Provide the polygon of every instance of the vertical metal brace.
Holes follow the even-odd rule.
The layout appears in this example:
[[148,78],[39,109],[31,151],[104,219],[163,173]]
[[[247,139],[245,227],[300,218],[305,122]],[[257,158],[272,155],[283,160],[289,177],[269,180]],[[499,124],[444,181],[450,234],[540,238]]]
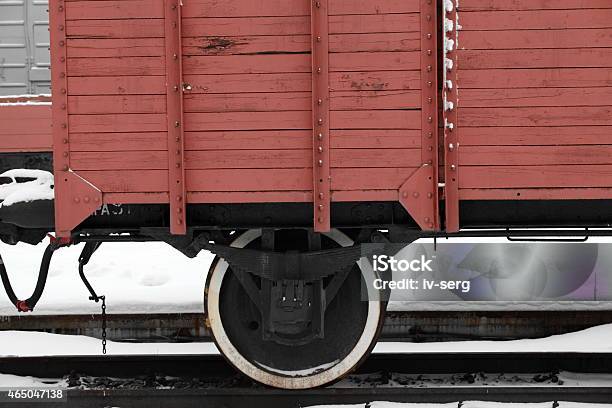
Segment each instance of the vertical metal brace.
[[186,195],[184,157],[184,125],[183,102],[182,73],[181,5],[181,0],[164,0],[165,16],[165,47],[167,110],[168,156],[168,174],[170,217],[170,233],[177,235],[186,235]]
[[102,193],[94,186],[70,170],[70,150],[68,104],[66,10],[66,4],[64,0],[52,0],[49,4],[51,61],[52,95],[53,157],[55,209],[55,231],[58,238],[70,237],[72,229],[76,227],[102,204]]
[[437,41],[437,6],[435,0],[420,0],[421,66],[421,127],[422,131],[421,144],[421,167],[399,188],[399,200],[422,230],[427,230],[431,231],[440,229],[440,223],[438,197],[438,96]]
[[[458,232],[460,227],[459,214],[459,166],[458,157],[459,153],[458,124],[458,77],[457,73],[458,63],[457,53],[458,45],[458,22],[457,7],[448,8],[448,4],[445,0],[443,4],[444,50],[444,62],[443,75],[444,79],[443,94],[444,142],[445,164],[445,198],[446,232]],[[449,3],[453,5],[454,1]]]
[[329,231],[331,227],[330,214],[331,199],[330,156],[330,126],[329,121],[330,115],[329,66],[329,38],[328,15],[328,0],[311,0],[312,48],[312,94],[313,134],[313,190],[314,212],[314,231],[323,232]]

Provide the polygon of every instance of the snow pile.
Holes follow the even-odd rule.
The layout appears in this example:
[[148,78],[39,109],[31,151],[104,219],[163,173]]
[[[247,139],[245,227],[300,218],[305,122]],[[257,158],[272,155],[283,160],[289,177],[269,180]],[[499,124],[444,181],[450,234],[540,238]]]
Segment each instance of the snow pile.
[[63,379],[40,379],[33,377],[25,377],[12,375],[0,374],[0,386],[4,388],[67,388],[67,381]]
[[[135,243],[104,243],[91,259],[84,271],[98,294],[107,296],[108,313],[167,313],[172,312],[203,313],[203,297],[206,275],[213,257],[210,253],[204,252],[192,260],[165,243]],[[89,294],[78,275],[78,260],[83,244],[57,250],[51,262],[47,284],[42,297],[34,313],[39,314],[69,314],[100,313],[100,305],[88,300]],[[0,251],[18,298],[28,298],[34,289],[42,256],[48,242],[46,238],[40,245],[34,246],[22,243],[12,246],[0,243]],[[0,315],[18,314],[0,285]]]
[[[8,182],[0,185],[0,200],[3,200],[1,205],[7,207],[17,203],[34,201],[39,200],[54,200],[54,183],[53,174],[49,172],[41,170],[21,169],[13,169],[0,174],[0,179]],[[30,181],[20,182],[20,179],[26,179]]]

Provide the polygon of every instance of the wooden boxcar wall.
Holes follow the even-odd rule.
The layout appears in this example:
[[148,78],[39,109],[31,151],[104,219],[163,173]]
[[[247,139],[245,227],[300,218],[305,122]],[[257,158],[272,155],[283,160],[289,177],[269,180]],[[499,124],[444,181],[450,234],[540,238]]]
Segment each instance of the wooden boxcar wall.
[[[86,190],[96,187],[101,194],[91,191],[96,200],[115,203],[175,203],[174,189],[184,181],[186,203],[252,202],[312,202],[325,195],[312,187],[325,176],[332,201],[402,201],[424,229],[438,229],[436,165],[436,4],[430,0],[327,0],[322,2],[305,0],[182,0],[180,25],[168,20],[172,0],[53,0],[51,5],[54,90],[55,155],[57,172],[70,170],[72,180],[58,178],[59,183],[77,182]],[[170,76],[175,68],[169,38],[179,31],[182,48],[178,54],[182,67],[182,119],[170,120],[175,103]],[[71,204],[56,202],[56,215],[64,225],[59,232],[75,227],[61,215],[84,199],[74,192],[79,188],[59,186],[57,194]],[[321,34],[329,53],[313,57],[311,51]],[[330,95],[318,95],[312,86],[323,81]],[[318,161],[319,133],[325,140],[323,157],[330,159]],[[325,16],[317,15],[320,5],[325,9]],[[325,109],[322,119],[318,119],[318,109]],[[318,173],[317,163],[329,173]],[[174,166],[184,168],[184,179]]]
[[[459,147],[458,152],[447,153],[447,165],[458,164],[457,182],[447,196],[462,200],[612,199],[612,2],[605,0],[460,0],[458,14],[459,31],[446,35],[458,37],[458,51],[450,54],[454,60],[458,94],[455,132],[446,132]],[[451,220],[458,214],[450,214]]]

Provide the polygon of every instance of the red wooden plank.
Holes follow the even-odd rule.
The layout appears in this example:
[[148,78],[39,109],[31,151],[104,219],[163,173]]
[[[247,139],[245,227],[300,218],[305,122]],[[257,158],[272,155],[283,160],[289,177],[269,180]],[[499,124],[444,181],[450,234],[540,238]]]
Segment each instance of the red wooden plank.
[[107,77],[91,77],[85,76],[83,77],[72,77],[68,78],[68,88],[69,95],[154,95],[152,94],[160,95],[165,94],[165,76],[141,76]]
[[312,202],[312,191],[284,191],[280,192],[272,191],[259,191],[257,192],[189,192],[187,196],[188,198],[188,203],[267,203]]
[[103,132],[157,132],[166,130],[166,114],[111,114],[109,115],[71,115],[69,119],[69,127],[71,132],[78,133]]
[[552,49],[575,48],[593,48],[612,47],[612,29],[608,28],[602,29],[587,29],[543,30],[518,30],[514,31],[510,34],[506,31],[495,32],[485,31],[471,31],[461,32],[461,47],[472,50],[515,49],[531,49],[548,48]]
[[411,149],[352,149],[336,148],[331,150],[331,166],[334,168],[395,168],[408,167],[413,168],[421,165],[421,148]]
[[268,130],[264,131],[238,131],[220,132],[216,131],[206,132],[185,132],[185,150],[227,150],[260,149],[264,150],[285,149],[310,149],[312,145],[312,135],[310,130],[281,130],[273,131]]
[[408,33],[377,33],[355,34],[338,34],[330,36],[330,52],[338,53],[357,52],[384,52],[417,51],[420,49],[420,40],[418,32],[410,32]]
[[499,165],[506,166],[550,165],[597,164],[612,164],[612,145],[587,145],[585,146],[462,146],[459,155],[460,165],[475,166],[495,166]]
[[461,89],[467,89],[473,88],[486,89],[511,88],[568,87],[601,87],[612,86],[612,68],[547,68],[543,69],[505,69],[483,70],[465,70],[461,71]]
[[164,32],[163,21],[158,19],[127,19],[125,20],[84,20],[68,21],[66,24],[66,30],[68,38],[113,38],[117,39],[124,38],[163,38]]
[[612,165],[562,165],[550,166],[465,166],[461,167],[460,188],[542,188],[565,187],[609,187],[612,183]]
[[290,36],[282,35],[276,36],[242,36],[238,37],[228,36],[227,37],[219,36],[189,37],[183,41],[183,55],[190,56],[223,55],[228,55],[278,53],[303,53],[310,52],[310,36],[306,35],[294,35]]
[[155,0],[110,0],[100,1],[94,0],[92,1],[68,1],[66,4],[66,19],[69,20],[126,19],[136,19],[163,18],[163,6],[162,2]]
[[553,68],[608,67],[612,66],[612,53],[611,49],[601,48],[594,48],[592,49],[553,49],[531,50],[490,50],[486,51],[478,50],[459,50],[459,58],[461,62],[459,66],[459,70],[466,70],[473,69],[480,70],[488,68]]
[[168,203],[169,198],[167,192],[162,192],[154,193],[148,192],[150,193],[105,193],[103,197],[103,203],[106,204],[163,204]]
[[307,110],[311,108],[311,92],[301,92],[299,93],[292,92],[288,93],[267,93],[211,94],[204,96],[200,94],[188,95],[185,96],[185,112],[251,112],[274,111],[283,111],[290,110],[294,111]]
[[553,106],[551,107],[572,106],[591,106],[612,105],[612,93],[609,88],[536,88],[522,89],[461,89],[461,107],[528,107],[526,106],[536,107]]
[[400,71],[387,71],[355,72],[330,73],[330,91],[364,91],[373,90],[380,91],[401,90],[406,89],[417,90],[421,88],[420,78],[422,74],[417,70],[404,70]]
[[222,36],[253,36],[276,35],[310,35],[310,19],[306,16],[300,17],[268,17],[246,18],[183,18],[183,37]]
[[239,112],[219,113],[185,113],[185,127],[186,131],[233,130],[290,130],[311,129],[311,111],[288,111],[286,112],[253,112],[243,113]]
[[459,126],[463,127],[478,126],[578,126],[601,125],[612,125],[612,106],[600,106],[598,107],[539,107],[517,108],[461,108],[461,115],[459,119]]
[[371,58],[364,58],[363,53],[336,53],[330,55],[330,70],[333,72],[346,71],[354,71],[407,70],[414,70],[420,68],[420,52],[381,52],[371,55]]
[[222,1],[214,0],[191,0],[185,2],[183,6],[183,14],[185,18],[204,17],[253,17],[266,16],[270,17],[287,16],[306,16],[310,15],[310,7],[309,3],[301,0],[254,0],[249,1],[239,0],[226,0]]
[[420,32],[419,13],[412,13],[410,14],[384,14],[336,16],[330,16],[329,21],[329,30],[330,34],[347,34],[370,33],[386,33],[409,32]]
[[96,186],[105,193],[138,193],[149,192],[160,193],[168,191],[168,170],[134,170],[130,171],[120,170],[88,171],[83,170],[78,173],[87,180]]
[[184,70],[186,75],[201,74],[236,74],[269,73],[310,72],[310,56],[300,54],[290,55],[258,55],[248,56],[244,55],[226,56],[199,56],[187,57],[184,60]]
[[460,190],[460,198],[463,200],[569,200],[573,199],[577,200],[594,199],[608,199],[612,198],[612,188],[522,188],[514,189],[464,189]]
[[151,151],[167,149],[167,134],[164,132],[149,132],[145,133],[70,133],[71,151],[76,152],[89,152],[142,151],[146,150]]
[[69,58],[98,57],[120,57],[143,56],[159,56],[163,55],[163,39],[159,38],[139,38],[117,39],[88,39],[76,38],[67,40],[68,50],[67,54]]
[[71,154],[71,166],[73,170],[105,170],[109,169],[116,170],[163,170],[167,169],[168,154],[167,151],[122,151],[102,152],[98,151],[94,152],[77,152],[73,151]]
[[309,167],[302,169],[230,169],[190,170],[186,171],[187,179],[187,189],[191,192],[206,192],[225,191],[229,192],[242,191],[302,191],[311,190],[312,186],[312,171]]
[[333,111],[331,114],[331,125],[332,129],[421,129],[420,119],[421,113],[417,110],[412,111],[406,110],[382,110],[378,111]]
[[82,76],[138,76],[161,75],[165,72],[163,57],[126,57],[122,58],[68,58],[68,75],[73,77]]
[[331,110],[356,110],[385,109],[417,109],[421,107],[421,92],[417,90],[411,90],[407,91],[361,91],[333,92],[331,96]]
[[311,73],[282,73],[280,74],[259,74],[209,75],[185,75],[184,80],[191,87],[190,94],[241,93],[293,92],[311,92]]
[[610,4],[608,0],[463,0],[460,5],[462,12],[472,11],[503,10],[533,10],[556,9],[560,10],[590,8],[592,9],[603,8],[610,8]]
[[397,191],[402,184],[415,172],[416,168],[336,168],[331,170],[332,182],[332,190],[336,191],[349,190],[379,190],[394,189]]
[[595,9],[589,10],[580,9],[578,10],[542,10],[537,12],[529,11],[494,11],[472,12],[460,12],[462,31],[481,30],[515,30],[538,29],[544,30],[553,29],[592,28],[607,28],[612,27],[612,9]]
[[0,106],[0,138],[2,145],[0,148],[0,152],[33,151],[52,151],[51,105],[13,105],[11,106]]
[[557,127],[546,126],[548,127],[485,127],[463,128],[461,132],[460,141],[461,146],[480,145],[508,145],[538,146],[553,145],[574,145],[597,144],[605,144],[610,143],[610,136],[612,133],[612,127],[604,126]]
[[420,130],[384,130],[333,130],[331,133],[331,148],[373,149],[377,148],[384,149],[397,149],[420,148],[422,134]]
[[344,0],[335,0],[330,3],[329,15],[345,15],[356,14],[360,15],[367,14],[380,14],[403,13],[414,13],[419,12],[419,0],[380,0],[366,1]]
[[188,170],[201,169],[262,169],[285,168],[308,168],[312,166],[312,158],[311,149],[271,150],[219,150],[197,151],[186,151],[185,160],[185,165]]
[[166,113],[166,101],[164,95],[131,95],[111,96],[93,95],[91,96],[69,96],[68,101],[69,110],[71,114],[107,114],[130,113]]
[[357,191],[332,191],[332,202],[355,202],[386,201],[397,202],[398,194],[397,190],[361,190]]

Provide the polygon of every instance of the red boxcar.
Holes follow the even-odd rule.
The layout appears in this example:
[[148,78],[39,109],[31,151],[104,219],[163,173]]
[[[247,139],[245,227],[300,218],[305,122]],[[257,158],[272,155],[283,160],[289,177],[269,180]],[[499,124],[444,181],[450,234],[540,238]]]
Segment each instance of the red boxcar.
[[[605,227],[591,233],[608,235],[612,214],[612,3],[602,0],[428,0],[51,0],[52,120],[47,106],[8,105],[0,108],[3,123],[0,149],[8,154],[52,151],[55,197],[47,222],[32,222],[33,201],[0,208],[3,240],[37,242],[48,230],[57,233],[56,246],[87,241],[86,260],[101,241],[151,239],[166,241],[190,256],[209,248],[224,258],[215,262],[208,277],[206,306],[213,333],[221,351],[244,373],[264,383],[287,388],[318,386],[340,378],[358,364],[374,344],[384,310],[384,301],[359,302],[359,273],[346,275],[346,265],[356,270],[354,248],[367,242],[408,241],[422,236],[469,235],[573,235],[569,227]],[[531,232],[520,227],[569,228]],[[353,326],[341,323],[348,312],[355,316]],[[122,211],[96,211],[109,205],[121,205]],[[286,305],[288,286],[296,304]]]

